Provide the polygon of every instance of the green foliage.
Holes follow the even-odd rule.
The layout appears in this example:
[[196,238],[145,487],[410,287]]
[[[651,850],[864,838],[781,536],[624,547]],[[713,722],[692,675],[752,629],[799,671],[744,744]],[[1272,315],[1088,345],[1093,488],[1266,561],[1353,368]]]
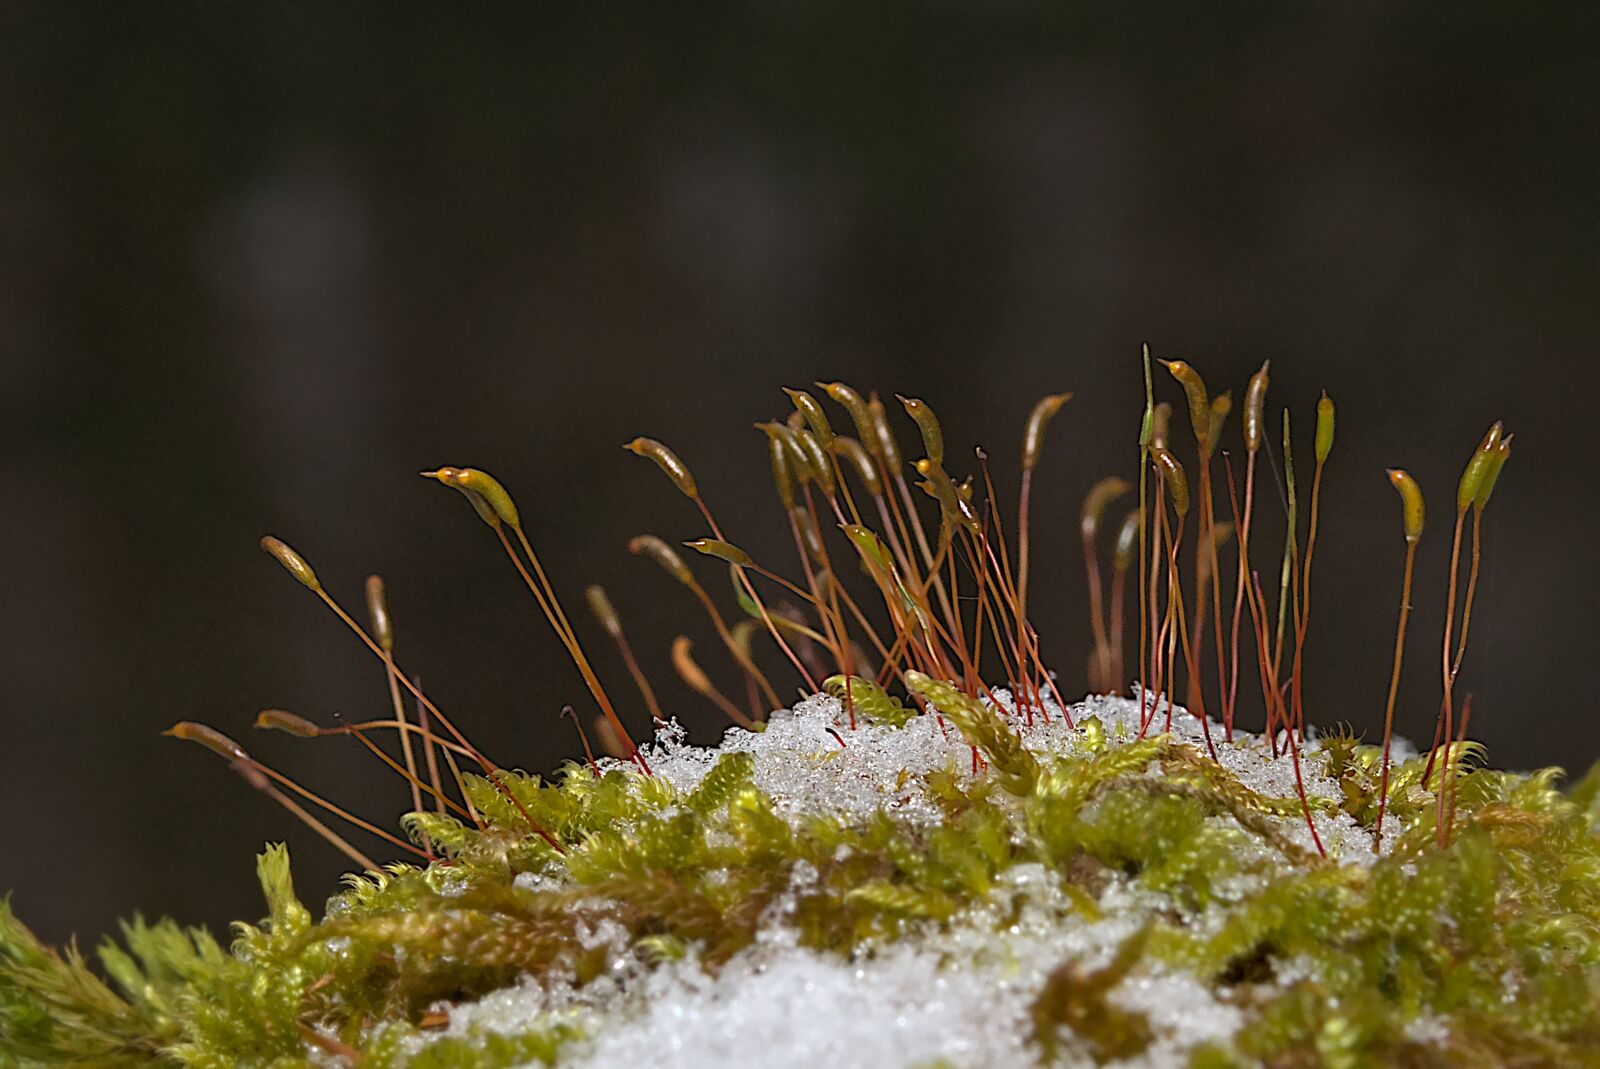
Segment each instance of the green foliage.
[[[1394,769],[1389,810],[1402,824],[1393,853],[1368,866],[1325,863],[1293,841],[1300,800],[1259,795],[1197,750],[1162,737],[1114,741],[1091,719],[1072,754],[1034,754],[1002,715],[940,682],[919,676],[916,691],[974,747],[988,767],[975,776],[955,765],[925,774],[920,790],[943,816],[930,826],[884,810],[861,820],[821,814],[789,820],[756,784],[751,753],[724,753],[691,791],[625,770],[566,765],[552,781],[514,771],[466,780],[482,828],[433,813],[408,816],[407,829],[445,853],[442,861],[353,876],[317,921],[297,898],[284,848],[268,847],[258,865],[267,919],[239,927],[226,947],[204,932],[134,919],[100,955],[108,986],[73,952],[49,952],[0,905],[0,1066],[300,1066],[358,1051],[376,1069],[487,1068],[551,1061],[578,1033],[561,1021],[518,1036],[431,1037],[430,1007],[471,999],[529,974],[559,973],[583,983],[607,970],[610,951],[578,936],[609,920],[646,964],[696,955],[711,970],[751,943],[780,899],[802,945],[839,954],[945,923],[990,894],[1006,867],[1040,863],[1061,875],[1070,908],[1099,919],[1105,885],[1118,878],[1167,895],[1173,907],[1098,971],[1064,956],[1033,1004],[1034,1036],[1044,1057],[1134,1057],[1152,1041],[1149,1022],[1106,998],[1119,981],[1151,966],[1189,971],[1248,1016],[1237,1042],[1196,1051],[1194,1065],[1600,1064],[1600,850],[1594,829],[1600,782],[1593,773],[1563,797],[1553,772],[1517,775],[1471,767],[1459,751],[1453,844],[1435,847],[1437,782],[1416,759]],[[1341,798],[1317,808],[1371,824],[1379,769],[1371,748],[1337,738],[1306,760],[1341,784]],[[1409,1026],[1423,1017],[1444,1022],[1445,1048],[1420,1042]],[[875,692],[857,690],[862,714],[889,724]],[[559,851],[530,830],[530,819],[553,831]],[[524,872],[538,875],[537,891],[515,881]]]

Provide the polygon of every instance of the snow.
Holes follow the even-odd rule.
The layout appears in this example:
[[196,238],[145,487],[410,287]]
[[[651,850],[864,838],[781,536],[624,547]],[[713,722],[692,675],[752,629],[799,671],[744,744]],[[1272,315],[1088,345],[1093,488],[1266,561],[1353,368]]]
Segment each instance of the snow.
[[[1057,874],[1031,863],[1004,870],[988,898],[942,926],[930,924],[894,942],[865,946],[852,960],[800,947],[784,920],[794,900],[779,898],[756,942],[712,973],[694,958],[651,964],[638,957],[620,926],[603,924],[585,935],[586,944],[609,947],[608,974],[581,987],[569,982],[531,979],[470,1004],[447,1008],[452,1019],[443,1034],[515,1033],[568,1020],[587,1037],[563,1047],[563,1069],[807,1067],[1029,1066],[1037,1063],[1028,1009],[1053,969],[1070,959],[1091,970],[1105,966],[1118,946],[1156,914],[1173,911],[1174,903],[1114,872],[1099,900],[1099,920],[1076,911]],[[971,751],[954,730],[925,715],[898,729],[862,724],[850,732],[839,701],[818,695],[774,715],[763,733],[731,729],[718,748],[689,746],[676,724],[666,727],[646,755],[653,770],[683,792],[691,791],[723,752],[746,751],[754,760],[755,781],[790,821],[824,811],[860,819],[886,807],[901,821],[932,823],[939,810],[921,794],[921,774],[943,768],[970,769]],[[1143,965],[1111,991],[1111,1003],[1146,1015],[1155,1041],[1123,1069],[1177,1069],[1201,1042],[1226,1042],[1242,1025],[1242,1015],[1192,976]],[[1095,695],[1067,710],[1078,729],[1068,728],[1061,709],[1050,701],[1031,726],[1011,716],[1030,750],[1071,754],[1086,745],[1082,723],[1096,717],[1110,739],[1131,739],[1139,733],[1139,700]],[[1267,739],[1239,731],[1226,745],[1216,724],[1210,726],[1219,761],[1255,791],[1278,798],[1295,796],[1294,768],[1287,758],[1271,759]],[[1342,814],[1316,816],[1323,844],[1339,864],[1370,864],[1371,834]],[[1220,926],[1232,902],[1253,894],[1261,878],[1246,876],[1189,924],[1203,932]],[[1302,771],[1308,795],[1337,798],[1338,784],[1310,772],[1318,742],[1312,737],[1303,746]],[[1205,746],[1203,726],[1182,708],[1173,709],[1171,733],[1178,741]],[[1083,1042],[1068,1036],[1059,1065],[1098,1065]],[[1311,848],[1303,816],[1279,819],[1284,834]],[[797,889],[816,876],[802,865],[792,876]],[[1014,713],[1011,694],[995,691],[999,706]],[[1165,704],[1155,717],[1155,730],[1165,727]]]

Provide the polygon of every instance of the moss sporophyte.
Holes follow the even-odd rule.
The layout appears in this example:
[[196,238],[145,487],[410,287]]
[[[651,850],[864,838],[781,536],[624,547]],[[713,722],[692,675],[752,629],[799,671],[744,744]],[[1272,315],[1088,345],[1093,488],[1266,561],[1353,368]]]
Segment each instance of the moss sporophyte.
[[[89,963],[75,949],[49,950],[0,905],[0,1066],[366,1066],[679,1065],[1600,1066],[1600,772],[1561,793],[1559,771],[1495,772],[1468,736],[1471,697],[1457,698],[1480,572],[1484,517],[1512,441],[1497,422],[1470,456],[1456,498],[1436,733],[1425,753],[1392,736],[1425,503],[1415,479],[1391,469],[1402,506],[1395,558],[1400,606],[1380,744],[1312,728],[1320,691],[1305,677],[1324,466],[1334,462],[1334,401],[1316,401],[1308,494],[1296,480],[1293,423],[1267,416],[1268,366],[1248,382],[1235,443],[1229,393],[1213,395],[1191,363],[1164,360],[1188,417],[1182,444],[1147,353],[1135,473],[1104,477],[1086,495],[1079,523],[1094,647],[1085,654],[1095,696],[1070,704],[1045,665],[1057,652],[1030,622],[1029,577],[1041,561],[1028,526],[1049,424],[1070,418],[1070,394],[1045,397],[1023,423],[1020,497],[1011,511],[995,495],[985,452],[960,461],[926,400],[898,398],[910,422],[897,428],[886,404],[839,381],[791,391],[788,417],[757,424],[796,557],[787,575],[737,546],[684,462],[661,441],[637,437],[625,448],[654,462],[690,503],[680,545],[643,533],[627,548],[668,572],[709,619],[719,649],[670,640],[676,673],[733,723],[717,748],[690,746],[642,670],[611,597],[591,585],[586,602],[638,695],[608,691],[561,598],[506,487],[481,469],[444,467],[423,474],[463,494],[525,585],[586,686],[598,748],[546,778],[492,760],[407,674],[381,579],[366,580],[366,626],[345,609],[302,555],[274,537],[262,546],[380,661],[392,711],[379,719],[328,725],[279,709],[259,713],[255,726],[308,739],[349,735],[402,781],[411,812],[391,830],[305,788],[214,727],[184,721],[168,733],[200,744],[358,866],[318,918],[300,902],[284,847],[268,846],[257,863],[268,916],[222,942],[206,932],[135,919]],[[1286,530],[1272,598],[1252,538],[1262,453],[1280,422]],[[1245,730],[1241,694],[1260,692],[1260,732]]]

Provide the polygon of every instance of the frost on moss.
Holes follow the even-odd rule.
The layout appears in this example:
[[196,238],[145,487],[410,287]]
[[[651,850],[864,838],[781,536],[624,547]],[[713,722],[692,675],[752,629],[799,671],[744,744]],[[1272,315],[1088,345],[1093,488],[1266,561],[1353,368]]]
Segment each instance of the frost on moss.
[[[424,868],[402,865],[351,878],[318,920],[300,903],[283,847],[269,847],[258,864],[269,916],[222,945],[206,933],[136,920],[100,952],[104,983],[74,951],[52,953],[0,907],[0,1065],[459,1067],[594,1064],[660,1000],[726,973],[748,985],[783,952],[802,962],[911,963],[928,975],[1009,977],[962,994],[1013,1038],[1007,1059],[1067,1064],[1314,1065],[1600,1065],[1600,849],[1595,772],[1563,796],[1553,770],[1522,776],[1471,766],[1461,776],[1452,845],[1436,847],[1434,789],[1417,757],[1395,767],[1382,857],[1372,857],[1378,750],[1337,736],[1307,746],[1313,814],[1333,848],[1327,861],[1308,848],[1300,799],[1272,789],[1262,740],[1240,734],[1215,763],[1186,731],[1138,739],[1136,704],[1108,697],[1077,707],[1072,731],[1057,716],[1033,724],[925,678],[916,685],[943,715],[917,715],[857,688],[866,723],[842,749],[825,730],[846,714],[837,699],[820,697],[776,718],[766,733],[732,732],[719,750],[696,750],[668,733],[651,752],[652,778],[618,764],[564,767],[552,782],[523,772],[467,781],[484,829],[431,813],[407,817],[407,830],[447,856]],[[971,1045],[926,1053],[906,1047],[907,1064],[997,1064],[997,1051]],[[528,991],[565,993],[500,1018],[482,1008]],[[1223,1023],[1207,1030],[1182,1024],[1188,1009]],[[529,830],[529,818],[553,832],[560,851]]]

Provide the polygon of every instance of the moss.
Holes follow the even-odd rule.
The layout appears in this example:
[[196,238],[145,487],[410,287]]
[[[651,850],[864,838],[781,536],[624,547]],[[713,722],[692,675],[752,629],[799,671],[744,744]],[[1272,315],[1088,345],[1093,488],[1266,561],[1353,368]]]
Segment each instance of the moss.
[[[429,1007],[473,998],[530,973],[592,978],[606,962],[579,934],[604,919],[620,925],[646,961],[676,959],[692,948],[711,970],[750,943],[779,895],[795,894],[791,922],[804,945],[844,955],[945,921],[987,895],[998,872],[1021,862],[1044,863],[1067,878],[1079,909],[1097,910],[1108,870],[1170,895],[1175,910],[1131,938],[1109,967],[1093,972],[1066,958],[1042,990],[1032,1011],[1040,1054],[1049,1058],[1066,1028],[1100,1058],[1126,1057],[1149,1041],[1141,1017],[1106,1005],[1106,992],[1129,971],[1161,966],[1192,971],[1248,1016],[1235,1046],[1196,1050],[1194,1065],[1542,1064],[1600,1065],[1600,842],[1593,833],[1593,775],[1563,797],[1551,771],[1522,776],[1476,768],[1460,779],[1457,836],[1446,850],[1433,846],[1434,806],[1418,760],[1399,767],[1393,811],[1405,824],[1396,851],[1368,866],[1327,864],[1288,841],[1292,801],[1258,795],[1192,749],[1165,737],[1113,742],[1097,724],[1083,725],[1084,749],[1069,756],[1031,753],[1004,718],[927,680],[920,687],[984,757],[989,771],[974,778],[952,767],[927,774],[922,787],[945,818],[930,828],[884,810],[860,821],[822,815],[790,823],[755,784],[750,754],[725,753],[694,790],[681,795],[661,778],[568,765],[553,782],[513,772],[501,782],[516,804],[485,780],[468,781],[485,829],[419,813],[406,822],[449,854],[426,868],[399,865],[352,880],[316,921],[295,894],[284,848],[269,847],[258,864],[268,917],[237,928],[227,948],[203,932],[135,921],[99,953],[110,987],[72,951],[56,956],[0,908],[0,1064],[291,1066],[319,1054],[362,1051],[375,1066],[497,1066],[549,1060],[578,1033],[561,1023],[521,1036],[428,1038]],[[1370,824],[1375,764],[1365,748],[1336,745],[1309,758],[1342,782],[1345,811]],[[1423,1018],[1443,1021],[1445,1040],[1423,1043],[1413,1028]],[[1208,931],[1186,921],[1219,905],[1226,920]],[[528,830],[529,817],[555,831],[562,853]],[[522,872],[544,876],[540,891],[517,885]],[[1252,894],[1228,889],[1249,878]]]

